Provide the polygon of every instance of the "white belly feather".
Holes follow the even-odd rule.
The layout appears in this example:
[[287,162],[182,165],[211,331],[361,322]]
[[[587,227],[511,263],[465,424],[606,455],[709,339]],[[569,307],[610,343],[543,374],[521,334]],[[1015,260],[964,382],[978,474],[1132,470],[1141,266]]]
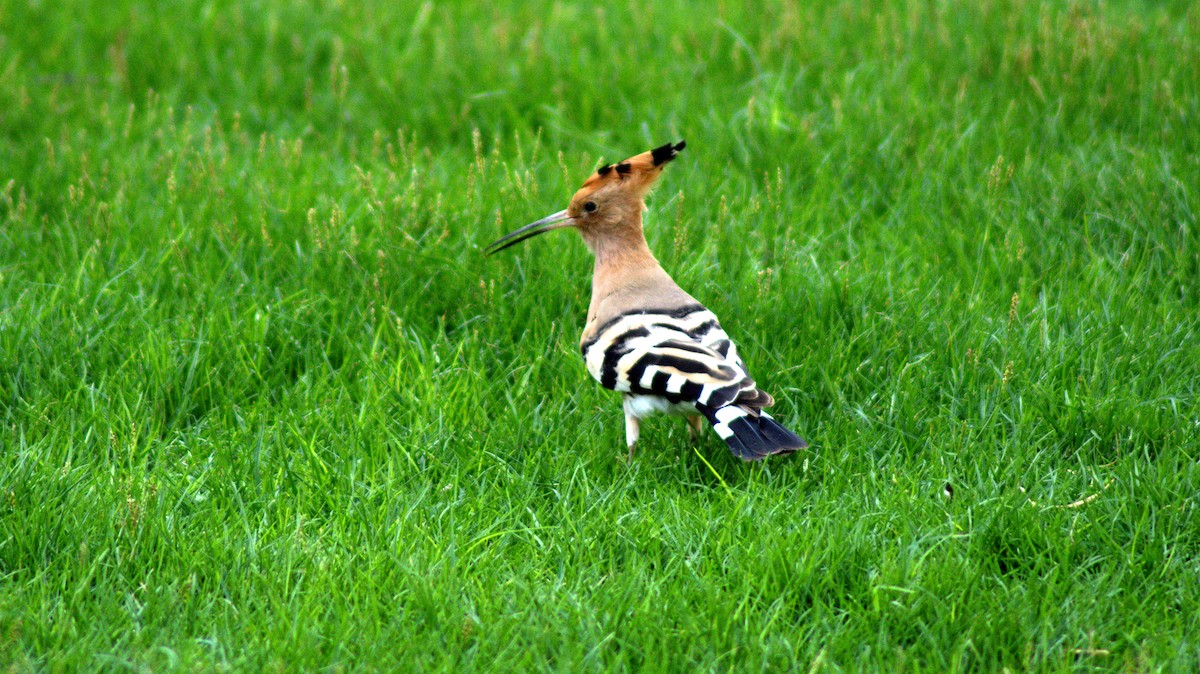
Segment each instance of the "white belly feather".
[[640,419],[657,414],[665,414],[679,416],[685,416],[697,414],[694,402],[683,402],[673,403],[663,397],[646,394],[625,394],[626,404],[625,409],[633,416]]

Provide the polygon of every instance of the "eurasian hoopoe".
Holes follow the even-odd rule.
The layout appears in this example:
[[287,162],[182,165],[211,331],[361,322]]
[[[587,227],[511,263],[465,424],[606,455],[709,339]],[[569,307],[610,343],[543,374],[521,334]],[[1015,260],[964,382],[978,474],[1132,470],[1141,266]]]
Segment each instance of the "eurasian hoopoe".
[[597,169],[576,192],[568,208],[505,235],[489,246],[489,255],[544,232],[571,226],[579,231],[595,259],[591,300],[580,346],[589,373],[606,388],[622,393],[630,460],[639,436],[640,420],[657,412],[687,416],[691,434],[696,438],[705,418],[737,457],[750,461],[807,447],[807,443],[761,410],[774,402],[771,396],[757,387],[715,315],[677,285],[651,254],[643,233],[644,198],[666,166],[686,145],[682,140]]

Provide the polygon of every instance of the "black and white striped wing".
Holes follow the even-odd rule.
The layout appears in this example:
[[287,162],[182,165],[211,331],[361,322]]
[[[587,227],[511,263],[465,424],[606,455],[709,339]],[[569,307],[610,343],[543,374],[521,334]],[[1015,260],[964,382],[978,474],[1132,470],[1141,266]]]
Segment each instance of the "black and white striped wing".
[[736,353],[736,349],[711,312],[699,305],[669,311],[641,311],[628,313],[610,321],[599,329],[595,337],[581,346],[589,372],[605,387],[620,392],[661,396],[673,403],[689,402],[717,409],[734,402],[769,404],[769,396],[759,391]]

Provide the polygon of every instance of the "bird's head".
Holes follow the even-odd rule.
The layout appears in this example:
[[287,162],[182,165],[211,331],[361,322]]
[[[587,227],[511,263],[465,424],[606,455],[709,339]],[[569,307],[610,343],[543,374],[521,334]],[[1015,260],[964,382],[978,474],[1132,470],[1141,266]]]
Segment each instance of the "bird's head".
[[625,228],[636,226],[640,233],[640,214],[645,207],[644,198],[656,182],[666,164],[675,158],[686,146],[685,141],[668,144],[634,156],[619,163],[602,166],[587,179],[572,198],[567,208],[507,234],[490,245],[486,254],[492,254],[532,237],[554,229],[572,227],[578,229],[589,244],[603,237],[612,235]]

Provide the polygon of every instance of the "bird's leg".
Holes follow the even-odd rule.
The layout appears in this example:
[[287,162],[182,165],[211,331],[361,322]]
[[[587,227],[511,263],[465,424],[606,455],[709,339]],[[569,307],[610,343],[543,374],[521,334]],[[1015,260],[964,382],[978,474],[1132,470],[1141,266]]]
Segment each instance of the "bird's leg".
[[689,436],[694,443],[699,443],[702,434],[704,419],[702,415],[690,415],[686,417],[688,425]]
[[632,462],[635,446],[639,436],[640,430],[640,420],[633,413],[631,406],[631,398],[625,395],[623,408],[625,417],[626,436],[628,449],[628,462]]

